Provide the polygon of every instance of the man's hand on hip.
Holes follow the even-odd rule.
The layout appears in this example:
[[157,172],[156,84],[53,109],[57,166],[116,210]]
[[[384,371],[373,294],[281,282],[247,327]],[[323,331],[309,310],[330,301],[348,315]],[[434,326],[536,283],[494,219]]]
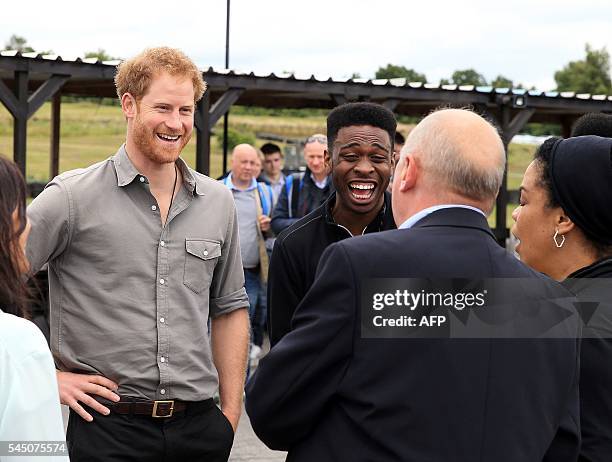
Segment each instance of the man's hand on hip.
[[93,417],[84,409],[80,403],[83,403],[101,414],[106,415],[110,413],[109,409],[94,399],[91,395],[96,395],[111,401],[117,402],[121,399],[114,391],[118,390],[118,385],[105,377],[98,375],[81,374],[57,371],[57,377],[60,399],[61,403],[67,405],[84,419],[89,422],[93,421]]

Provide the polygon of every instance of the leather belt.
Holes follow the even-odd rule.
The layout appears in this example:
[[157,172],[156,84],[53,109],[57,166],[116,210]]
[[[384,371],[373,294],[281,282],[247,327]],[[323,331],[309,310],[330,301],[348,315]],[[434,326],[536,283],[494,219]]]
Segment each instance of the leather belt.
[[115,403],[109,402],[106,406],[110,408],[112,412],[119,414],[147,415],[153,418],[167,418],[171,417],[176,413],[183,412],[189,408],[195,407],[202,408],[209,407],[214,404],[213,398],[207,400],[196,402],[188,402],[176,400],[137,401],[122,401]]

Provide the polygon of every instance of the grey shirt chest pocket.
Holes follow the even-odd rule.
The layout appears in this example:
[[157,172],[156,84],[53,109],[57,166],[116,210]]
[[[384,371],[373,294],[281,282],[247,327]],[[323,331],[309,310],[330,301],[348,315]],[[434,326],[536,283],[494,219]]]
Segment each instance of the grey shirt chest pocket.
[[184,285],[196,293],[200,293],[205,289],[209,288],[211,284],[215,267],[221,254],[221,245],[219,241],[212,240],[208,239],[186,238],[185,243],[186,248],[184,272]]

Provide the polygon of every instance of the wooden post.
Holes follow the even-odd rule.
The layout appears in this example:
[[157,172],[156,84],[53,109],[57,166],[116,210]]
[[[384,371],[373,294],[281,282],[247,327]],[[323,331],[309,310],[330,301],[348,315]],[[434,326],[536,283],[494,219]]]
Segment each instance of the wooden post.
[[15,95],[18,102],[18,110],[14,117],[13,146],[13,154],[14,160],[25,177],[26,173],[27,122],[28,118],[28,72],[20,71],[15,71]]
[[506,156],[506,163],[500,191],[497,198],[496,207],[495,234],[499,244],[504,247],[505,247],[507,237],[509,236],[509,232],[507,228],[506,217],[508,201],[508,190],[507,181],[508,161],[507,156],[509,144],[511,140],[510,133],[510,122],[511,110],[509,106],[503,103],[500,108],[501,114],[501,128],[503,135],[503,139]]
[[197,105],[196,124],[197,137],[196,140],[196,171],[210,176],[210,117],[209,113],[210,107],[210,92],[206,91],[204,95]]
[[572,135],[571,134],[572,127],[576,120],[576,118],[569,116],[563,116],[561,119],[561,136],[564,138],[568,138]]
[[50,152],[50,160],[49,179],[52,179],[59,174],[59,162],[60,140],[60,124],[61,102],[61,95],[58,91],[52,98],[51,117],[51,129]]

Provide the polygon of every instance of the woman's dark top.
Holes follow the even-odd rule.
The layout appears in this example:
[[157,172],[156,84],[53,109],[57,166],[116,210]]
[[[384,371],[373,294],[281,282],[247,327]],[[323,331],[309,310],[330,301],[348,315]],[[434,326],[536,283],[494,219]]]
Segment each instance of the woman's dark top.
[[584,322],[583,335],[581,346],[580,400],[581,408],[581,429],[582,443],[579,460],[583,462],[612,461],[612,256],[598,261],[571,274],[563,283],[568,288],[575,294],[578,300],[578,307]]

